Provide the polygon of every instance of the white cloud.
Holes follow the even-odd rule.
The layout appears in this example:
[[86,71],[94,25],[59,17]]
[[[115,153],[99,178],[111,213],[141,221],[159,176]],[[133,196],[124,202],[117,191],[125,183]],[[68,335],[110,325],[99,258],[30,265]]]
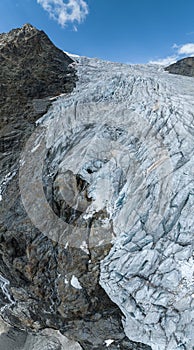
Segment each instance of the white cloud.
[[177,56],[169,56],[165,58],[161,58],[156,60],[149,61],[150,64],[156,64],[166,66],[176,62],[177,60]]
[[177,61],[185,57],[192,56],[194,56],[194,43],[187,43],[183,45],[178,45],[175,43],[174,45],[173,43],[172,49],[174,50],[174,54],[172,56],[168,56],[164,58],[161,58],[154,60],[149,61],[149,63],[153,64],[157,64],[166,66],[176,62]]
[[179,47],[175,42],[172,46],[173,49],[178,49]]
[[194,54],[194,43],[188,43],[186,44],[185,44],[179,47],[178,52],[181,55],[186,55],[193,56]]
[[[75,22],[79,23],[83,22],[89,12],[87,3],[83,0],[37,0],[37,3],[41,5],[45,11],[49,13],[50,17],[57,21],[63,28],[68,22],[75,23]],[[76,26],[74,26],[74,30],[77,30]]]

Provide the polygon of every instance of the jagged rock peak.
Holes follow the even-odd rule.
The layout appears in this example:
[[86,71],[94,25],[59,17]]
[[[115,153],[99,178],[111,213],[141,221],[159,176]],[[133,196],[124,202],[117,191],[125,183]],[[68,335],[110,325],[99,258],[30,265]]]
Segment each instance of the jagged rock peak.
[[37,28],[30,24],[31,23],[26,23],[22,26],[21,30],[36,30],[37,32]]
[[21,28],[17,28],[12,30],[12,31],[23,32],[21,31],[26,32],[33,32],[31,31],[36,32],[40,31],[36,28],[36,27],[29,23],[25,23]]
[[184,58],[169,66],[164,69],[167,71],[168,71],[173,74],[185,75],[186,76],[194,77],[194,57],[186,57],[188,58]]
[[21,28],[12,30],[8,33],[1,34],[0,39],[0,54],[1,70],[0,74],[1,88],[5,90],[6,85],[6,93],[5,91],[0,95],[9,97],[13,95],[17,97],[17,92],[23,96],[34,98],[40,98],[48,96],[52,96],[72,90],[75,85],[76,78],[72,71],[68,66],[74,61],[62,51],[55,46],[44,32],[37,29],[30,24],[26,24]]
[[28,23],[25,23],[21,28],[17,28],[13,29],[7,33],[1,33],[0,36],[1,46],[3,41],[6,44],[7,43],[10,41],[14,41],[20,38],[26,36],[24,37],[28,36],[28,37],[35,34],[39,32],[43,33],[46,35],[43,31],[39,31],[37,28],[32,25]]

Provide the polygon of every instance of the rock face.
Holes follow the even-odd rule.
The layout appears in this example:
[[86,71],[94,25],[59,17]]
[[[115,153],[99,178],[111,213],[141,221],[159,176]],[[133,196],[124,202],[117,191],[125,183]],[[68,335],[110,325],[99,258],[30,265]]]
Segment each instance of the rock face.
[[165,68],[166,71],[168,71],[173,74],[185,75],[186,76],[194,77],[194,57],[188,57],[183,59],[182,59],[171,65]]
[[[34,158],[39,152],[39,143],[37,139],[28,153],[28,146],[40,132],[40,142],[44,133],[41,128],[36,126],[36,121],[45,113],[56,96],[63,93],[65,98],[74,89],[77,78],[75,64],[72,59],[56,48],[44,33],[39,31],[30,25],[26,25],[22,28],[14,30],[7,34],[1,34],[0,38],[1,42],[0,50],[1,68],[0,76],[1,90],[1,129],[0,133],[1,141],[1,186],[0,197],[1,201],[0,232],[0,274],[1,315],[8,323],[26,332],[33,331],[40,335],[40,329],[52,328],[60,331],[71,338],[79,341],[84,349],[100,349],[106,346],[106,340],[114,336],[114,342],[110,345],[111,349],[144,349],[148,347],[130,341],[124,333],[121,320],[122,314],[118,307],[112,302],[99,284],[100,262],[107,254],[112,246],[109,238],[103,246],[97,245],[90,253],[87,243],[87,236],[93,228],[101,229],[101,221],[105,221],[103,231],[108,233],[110,239],[110,223],[106,229],[106,209],[95,214],[92,219],[84,220],[79,230],[80,233],[84,231],[85,238],[77,241],[77,246],[67,245],[65,240],[63,226],[59,231],[60,239],[55,239],[55,235],[52,236],[52,228],[48,227],[46,232],[33,221],[28,212],[28,204],[24,202],[29,192],[25,187],[27,178],[34,187],[33,192],[37,193],[39,189],[38,197],[40,201],[38,205],[41,221],[55,224],[53,213],[62,218],[61,222],[70,222],[79,228],[82,218],[81,214],[89,205],[91,201],[87,194],[88,183],[80,176],[70,171],[64,173],[59,170],[54,174],[52,168],[55,157],[52,150],[46,156],[43,169],[41,169],[41,158],[34,163]],[[42,171],[40,175],[44,183],[44,187],[41,200],[38,180],[34,182],[31,178],[32,172],[38,176],[36,170],[37,166]],[[44,192],[52,209],[51,216],[45,218],[41,211],[45,207],[41,201],[44,197]],[[26,177],[22,175],[24,162],[23,157],[28,154],[31,160],[30,171]],[[72,206],[77,204],[77,198],[73,204],[74,196],[79,196],[80,203],[76,210]],[[63,179],[67,180],[66,188],[60,183]],[[24,166],[24,172],[30,169]],[[65,189],[65,198],[62,196]]]
[[0,63],[1,67],[0,74],[0,125],[1,129],[0,134],[1,150],[6,154],[5,161],[1,164],[4,174],[9,173],[11,167],[17,158],[16,153],[18,154],[26,140],[34,129],[34,123],[47,109],[50,102],[49,98],[66,92],[71,92],[75,85],[76,79],[75,70],[69,66],[73,62],[72,59],[54,46],[44,32],[40,31],[28,24],[19,29],[15,29],[6,34],[0,34]]
[[58,330],[64,335],[78,342],[83,349],[144,349],[165,350],[192,349],[194,324],[193,237],[193,174],[194,160],[193,137],[194,125],[193,78],[170,75],[151,65],[131,66],[101,61],[96,59],[78,58],[77,63],[78,81],[74,90],[67,95],[58,97],[47,111],[38,121],[31,134],[27,134],[20,158],[5,176],[2,185],[1,272],[1,282],[2,300],[1,313],[4,319],[21,329],[34,330],[40,335],[40,330],[50,328]]

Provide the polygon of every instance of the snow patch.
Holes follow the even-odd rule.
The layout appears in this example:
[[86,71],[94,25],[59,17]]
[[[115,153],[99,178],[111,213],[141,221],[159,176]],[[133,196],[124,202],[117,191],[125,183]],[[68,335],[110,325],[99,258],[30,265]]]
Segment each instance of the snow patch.
[[80,289],[78,290],[82,289],[82,287],[78,279],[78,278],[73,275],[71,279],[71,285],[76,289]]
[[66,284],[70,283],[69,282],[66,277],[64,280],[65,285]]
[[80,247],[81,251],[82,250],[87,254],[89,254],[89,251],[88,246],[86,241],[83,241]]
[[112,339],[107,339],[109,340],[105,340],[106,347],[108,347],[115,341]]
[[0,190],[0,201],[2,201],[2,188],[8,184],[16,174],[16,171],[12,172],[14,173],[9,172],[5,177],[1,183]]
[[70,53],[66,51],[64,51],[64,53],[71,57],[77,58],[81,57],[79,55]]

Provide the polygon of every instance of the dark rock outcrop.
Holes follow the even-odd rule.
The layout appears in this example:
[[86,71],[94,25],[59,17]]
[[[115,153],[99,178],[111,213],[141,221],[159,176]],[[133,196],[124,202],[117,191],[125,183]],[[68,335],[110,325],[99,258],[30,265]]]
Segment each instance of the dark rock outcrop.
[[194,57],[189,57],[182,59],[173,64],[172,64],[164,69],[172,74],[185,75],[185,76],[194,77]]
[[[47,111],[51,103],[51,98],[63,93],[70,93],[73,89],[77,79],[72,59],[54,46],[43,31],[39,31],[30,25],[26,25],[21,28],[0,36],[0,61],[1,65],[0,76],[1,102],[0,107],[1,177],[0,255],[0,284],[1,288],[0,303],[2,317],[10,324],[22,330],[39,332],[40,329],[49,328],[59,330],[65,335],[79,342],[85,350],[98,349],[103,349],[105,345],[104,340],[114,337],[114,343],[108,348],[113,349],[148,349],[144,345],[130,342],[124,333],[121,320],[122,315],[119,309],[109,298],[99,284],[99,269],[100,262],[110,250],[111,244],[99,247],[88,253],[82,249],[73,247],[67,247],[48,238],[35,227],[28,216],[22,202],[19,185],[19,167],[21,160],[21,152],[30,136],[36,128],[35,122]],[[58,216],[66,220],[71,219],[72,213],[65,202],[61,204],[57,179],[56,177],[54,192],[46,193],[48,200]],[[76,191],[80,193],[85,185],[80,178],[71,179]],[[89,228],[99,227],[98,216],[94,216]],[[52,154],[47,156],[47,168],[52,161]],[[77,279],[77,275],[83,288],[76,287]],[[73,223],[79,222],[79,215],[75,214]],[[83,204],[87,205],[88,197]],[[49,175],[46,184],[49,185]],[[107,214],[102,212],[100,216]]]
[[25,141],[34,129],[34,124],[37,119],[45,113],[50,103],[49,98],[57,95],[63,93],[71,92],[75,85],[76,79],[76,72],[69,65],[73,62],[71,58],[54,46],[44,32],[38,30],[29,24],[25,24],[21,29],[15,29],[8,33],[0,35],[0,63],[1,67],[0,74],[0,148],[4,155],[4,161],[2,165],[3,172],[8,173],[11,167],[17,158],[18,153],[21,149]]

